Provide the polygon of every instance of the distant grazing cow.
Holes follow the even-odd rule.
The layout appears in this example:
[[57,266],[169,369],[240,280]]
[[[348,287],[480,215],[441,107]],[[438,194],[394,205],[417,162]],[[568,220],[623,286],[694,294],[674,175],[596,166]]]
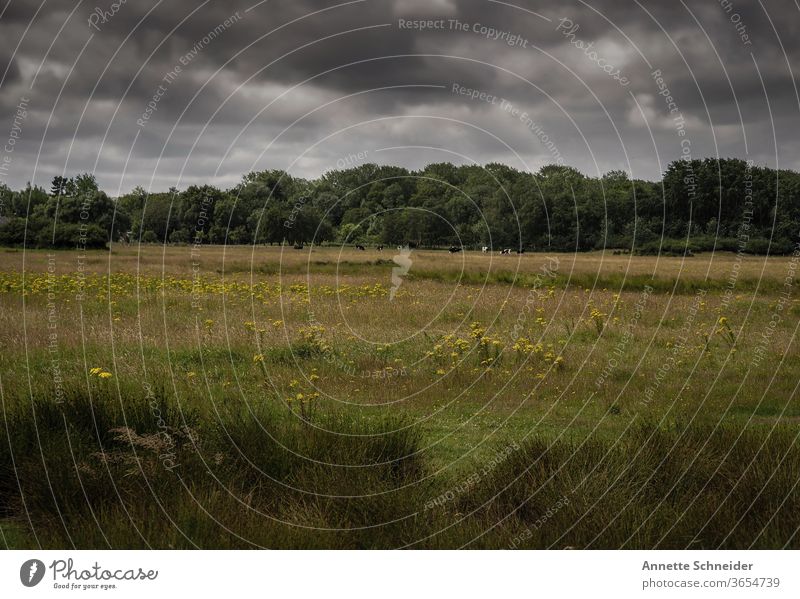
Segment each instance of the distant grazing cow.
[[525,251],[524,248],[521,248],[517,250],[517,254],[524,254]]
[[510,248],[506,248],[501,250],[501,254],[505,255],[506,254],[511,254],[511,250]]
[[356,245],[356,249],[361,251],[365,251],[365,247],[362,245]]
[[483,246],[482,248],[482,252],[485,253],[487,253],[489,251],[489,247],[487,246]]
[[378,245],[376,249],[379,251],[382,251],[384,248],[384,246],[382,245]]
[[301,250],[304,248],[304,244],[302,243],[297,243],[293,246],[295,250]]
[[461,251],[461,247],[453,246],[451,246],[448,251],[452,254],[453,253],[457,253]]

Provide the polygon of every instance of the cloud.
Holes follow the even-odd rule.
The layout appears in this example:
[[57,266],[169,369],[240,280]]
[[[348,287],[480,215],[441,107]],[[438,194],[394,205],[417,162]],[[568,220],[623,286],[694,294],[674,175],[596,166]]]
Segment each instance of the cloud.
[[[209,181],[231,184],[252,168],[292,168],[295,175],[316,176],[350,153],[365,151],[372,161],[418,167],[430,161],[462,159],[475,162],[503,161],[519,168],[537,169],[553,155],[521,122],[495,105],[452,94],[453,82],[501,98],[533,116],[568,162],[587,173],[620,168],[645,178],[658,178],[668,162],[680,156],[680,140],[651,73],[659,69],[686,120],[695,154],[750,157],[767,164],[796,165],[798,100],[792,69],[800,57],[800,41],[792,31],[800,16],[793,0],[774,1],[765,7],[733,0],[731,11],[718,3],[666,4],[652,0],[627,3],[613,1],[505,4],[474,0],[294,2],[220,1],[127,2],[111,15],[112,1],[99,0],[87,6],[56,0],[37,12],[37,4],[11,2],[0,17],[0,69],[9,70],[0,89],[0,106],[7,122],[0,121],[0,137],[22,95],[30,96],[30,109],[7,182],[17,187],[30,180],[47,187],[52,175],[96,169],[100,183],[111,191],[152,183],[158,188]],[[556,28],[563,17],[579,26],[574,37],[592,45],[599,59],[620,69],[631,84],[623,86]],[[399,18],[442,21],[443,27],[419,31],[397,27]],[[136,125],[149,103],[160,92],[157,107],[144,127]],[[88,20],[98,9],[105,15],[93,29]],[[167,85],[164,77],[181,69]]]

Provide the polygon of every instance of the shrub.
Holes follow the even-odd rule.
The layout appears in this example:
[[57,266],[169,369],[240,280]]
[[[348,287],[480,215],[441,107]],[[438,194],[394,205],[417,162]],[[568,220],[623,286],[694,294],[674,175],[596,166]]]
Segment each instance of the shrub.
[[84,248],[89,249],[102,249],[107,247],[108,233],[96,224],[57,223],[55,230],[50,226],[43,228],[39,233],[37,239],[37,246],[41,248],[66,249]]

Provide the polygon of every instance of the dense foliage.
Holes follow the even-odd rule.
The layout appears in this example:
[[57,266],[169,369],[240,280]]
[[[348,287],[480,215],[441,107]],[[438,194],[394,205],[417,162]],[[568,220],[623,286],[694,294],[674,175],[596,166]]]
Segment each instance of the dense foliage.
[[408,244],[419,247],[461,246],[565,251],[619,248],[644,253],[681,253],[711,249],[767,253],[787,253],[800,235],[800,173],[752,166],[739,159],[674,161],[659,182],[632,180],[618,170],[597,178],[588,177],[571,167],[550,165],[531,175],[501,164],[458,166],[447,163],[431,164],[421,171],[371,164],[329,172],[315,180],[303,180],[275,170],[247,174],[239,185],[226,191],[207,185],[151,194],[139,187],[115,200],[99,189],[94,176],[86,174],[71,179],[56,177],[49,192],[33,185],[15,192],[0,184],[0,245],[36,247],[104,247],[109,240],[151,243],[209,243],[222,244],[283,243]]

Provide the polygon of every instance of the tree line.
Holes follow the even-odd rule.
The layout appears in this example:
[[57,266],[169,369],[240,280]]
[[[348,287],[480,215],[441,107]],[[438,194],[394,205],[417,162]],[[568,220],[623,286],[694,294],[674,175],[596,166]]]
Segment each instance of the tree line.
[[420,247],[508,248],[535,251],[587,251],[606,247],[642,253],[687,253],[714,249],[760,253],[789,253],[800,238],[800,173],[755,166],[738,159],[707,159],[671,162],[660,181],[631,180],[623,171],[612,171],[600,177],[589,177],[568,166],[550,165],[533,174],[495,163],[484,166],[458,166],[448,163],[431,164],[419,171],[372,164],[330,171],[313,180],[298,178],[276,169],[250,173],[231,189],[207,185],[150,193],[139,187],[115,199],[99,189],[93,174],[54,178],[49,190],[29,185],[15,192],[0,183],[0,245],[45,248],[106,247],[109,242],[191,244],[381,244]]

